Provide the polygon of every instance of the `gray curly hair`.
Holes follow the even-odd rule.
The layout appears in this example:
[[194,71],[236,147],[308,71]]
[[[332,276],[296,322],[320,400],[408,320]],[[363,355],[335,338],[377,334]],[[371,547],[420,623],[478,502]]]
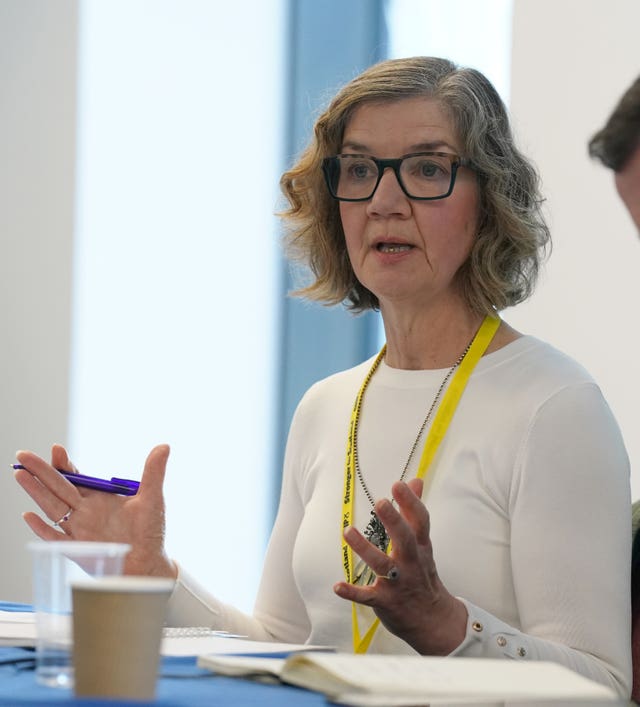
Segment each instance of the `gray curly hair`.
[[377,297],[357,280],[349,260],[337,202],[330,195],[323,180],[321,165],[323,158],[340,153],[345,127],[356,108],[366,103],[392,102],[412,97],[426,97],[438,100],[449,112],[466,158],[471,160],[478,175],[481,209],[479,232],[468,258],[456,274],[462,293],[471,310],[483,314],[490,314],[525,300],[533,291],[542,261],[550,245],[550,233],[542,214],[537,171],[515,146],[506,109],[496,90],[482,73],[474,69],[459,67],[445,58],[415,57],[384,61],[372,66],[341,89],[315,123],[314,137],[295,165],[281,176],[281,188],[290,205],[281,214],[287,227],[284,246],[290,259],[309,268],[315,279],[308,285],[293,293],[329,305],[343,303],[354,312],[380,308]]

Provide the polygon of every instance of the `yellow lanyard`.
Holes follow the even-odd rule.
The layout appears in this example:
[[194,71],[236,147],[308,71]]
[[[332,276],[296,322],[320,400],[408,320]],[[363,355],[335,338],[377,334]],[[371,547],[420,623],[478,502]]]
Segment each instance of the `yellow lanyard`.
[[[477,333],[467,353],[458,367],[447,389],[431,426],[422,452],[416,477],[424,478],[440,444],[445,435],[470,376],[476,365],[486,350],[499,326],[500,321],[498,317],[487,315]],[[354,503],[353,485],[355,477],[355,437],[358,414],[365,391],[375,371],[385,355],[386,346],[381,350],[364,380],[356,397],[352,411],[348,436],[345,466],[342,526],[343,530],[352,524]],[[368,649],[381,620],[376,618],[362,638],[357,622],[356,604],[352,601],[352,626],[354,653],[365,653]],[[352,582],[353,572],[353,553],[341,532],[343,564],[347,582]],[[392,549],[390,542],[388,552]]]

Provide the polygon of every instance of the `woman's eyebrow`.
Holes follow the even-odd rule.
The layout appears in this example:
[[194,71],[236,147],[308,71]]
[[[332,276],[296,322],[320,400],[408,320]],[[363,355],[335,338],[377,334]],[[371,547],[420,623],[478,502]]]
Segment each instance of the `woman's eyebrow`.
[[368,147],[360,143],[348,141],[343,143],[341,147],[341,151],[347,149],[352,150],[356,152],[367,154],[372,154]]
[[412,145],[410,148],[410,152],[435,151],[443,148],[447,148],[454,152],[458,151],[456,147],[447,142],[443,140],[436,140],[434,141],[424,142]]

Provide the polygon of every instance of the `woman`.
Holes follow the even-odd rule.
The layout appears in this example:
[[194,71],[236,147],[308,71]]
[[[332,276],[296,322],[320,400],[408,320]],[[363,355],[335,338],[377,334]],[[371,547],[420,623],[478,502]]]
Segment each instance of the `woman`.
[[[619,430],[596,384],[579,365],[544,343],[514,331],[496,313],[530,295],[549,234],[540,212],[536,172],[515,148],[504,106],[484,76],[441,59],[417,58],[382,62],[345,86],[316,124],[314,141],[281,183],[290,204],[288,241],[292,256],[309,264],[315,279],[300,293],[330,305],[344,301],[352,310],[380,309],[388,344],[378,357],[313,385],[294,415],[287,447],[280,508],[269,546],[253,616],[246,616],[203,591],[164,554],[162,482],[169,448],[155,447],[147,461],[138,495],[132,499],[78,490],[32,453],[21,452],[17,459],[32,472],[18,472],[17,479],[68,538],[127,540],[133,544],[126,571],[178,577],[171,605],[171,623],[210,625],[264,639],[331,644],[342,650],[556,660],[628,696],[630,687],[629,610],[630,497],[628,461]],[[26,514],[27,523],[43,539],[59,538],[61,533],[35,514]],[[65,450],[54,447],[52,465],[70,469]]]

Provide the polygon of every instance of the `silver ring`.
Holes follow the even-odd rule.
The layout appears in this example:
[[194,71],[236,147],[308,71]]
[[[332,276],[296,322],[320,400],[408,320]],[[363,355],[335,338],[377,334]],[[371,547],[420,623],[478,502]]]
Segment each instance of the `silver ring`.
[[398,569],[394,566],[389,571],[386,576],[387,579],[391,581],[397,581],[399,577],[399,573]]
[[54,521],[53,525],[57,527],[60,527],[60,523],[62,523],[68,521],[72,512],[73,512],[73,508],[69,507],[68,511],[58,520]]

